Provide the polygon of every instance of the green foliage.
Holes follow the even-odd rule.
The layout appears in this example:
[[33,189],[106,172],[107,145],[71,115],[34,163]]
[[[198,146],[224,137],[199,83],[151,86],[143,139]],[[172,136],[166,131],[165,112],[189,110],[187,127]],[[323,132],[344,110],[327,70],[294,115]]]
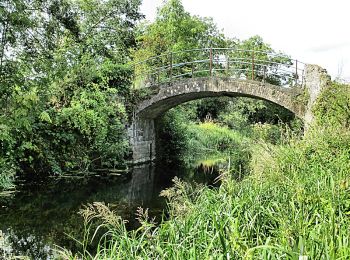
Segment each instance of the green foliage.
[[[163,2],[165,3],[158,11],[155,22],[150,24],[142,24],[139,29],[137,40],[138,49],[133,53],[134,61],[137,65],[135,69],[135,74],[141,77],[148,68],[159,67],[163,64],[169,64],[170,57],[169,52],[178,52],[171,57],[173,63],[190,61],[203,58],[203,54],[207,58],[209,53],[205,54],[196,52],[182,52],[180,51],[209,47],[226,47],[228,43],[225,39],[224,35],[219,31],[212,19],[193,16],[186,12],[180,0],[171,0]],[[191,66],[184,66],[180,68],[174,68],[174,74],[179,74],[187,72],[191,70]],[[151,59],[146,63],[138,64],[156,55],[163,55],[156,59]],[[166,77],[163,73],[160,77]]]
[[337,131],[329,130],[315,131],[310,139],[296,142],[274,150],[274,159],[266,165],[262,174],[254,173],[240,181],[233,180],[227,172],[223,177],[223,183],[218,190],[200,186],[195,187],[175,179],[173,187],[161,193],[169,199],[169,219],[156,226],[144,211],[140,220],[142,225],[138,230],[127,231],[121,219],[117,219],[106,207],[102,213],[101,206],[90,207],[84,214],[90,218],[85,221],[92,223],[95,218],[103,220],[102,225],[108,227],[109,233],[101,242],[94,259],[155,258],[208,259],[213,258],[218,259],[228,257],[234,259],[277,259],[281,258],[292,259],[304,256],[313,259],[326,258],[333,259],[350,257],[349,232],[350,222],[348,216],[350,204],[348,170],[350,166],[350,136],[348,132]]
[[278,143],[279,140],[281,140],[281,132],[280,127],[282,127],[278,125],[264,124],[258,123],[254,125],[253,126],[253,134],[254,138],[263,140],[266,142],[272,143],[274,144]]
[[225,125],[232,129],[236,129],[236,130],[240,129],[244,129],[248,124],[248,119],[245,115],[244,117],[240,111],[232,111],[228,113],[221,113],[219,119],[220,122]]
[[187,150],[184,157],[185,161],[192,161],[199,158],[201,159],[217,155],[223,157],[228,156],[230,159],[231,168],[236,170],[239,176],[243,175],[249,171],[248,163],[250,159],[251,149],[251,145],[249,139],[241,133],[224,126],[221,126],[212,122],[204,122],[206,123],[196,124],[192,123],[187,125],[188,139]]
[[179,113],[178,108],[176,108],[169,111],[161,118],[156,122],[156,129],[158,142],[156,146],[158,150],[157,152],[160,156],[159,159],[167,161],[177,160],[182,156],[187,149],[188,138],[187,131],[187,126],[183,123],[186,119],[183,113]]
[[120,163],[128,152],[125,126],[127,122],[126,99],[131,97],[130,90],[132,71],[128,65],[130,58],[130,48],[135,47],[134,29],[137,22],[142,16],[139,12],[140,0],[115,0],[101,1],[90,0],[78,1],[56,0],[52,1],[5,0],[0,5],[0,123],[1,132],[0,137],[1,179],[10,179],[14,170],[19,170],[29,176],[33,173],[46,175],[71,170],[83,171],[93,167],[113,167]]
[[0,191],[10,189],[14,187],[13,183],[15,175],[15,170],[16,170],[15,166],[8,162],[4,159],[0,157]]
[[291,112],[282,107],[267,101],[256,100],[249,98],[230,98],[226,107],[220,111],[219,120],[230,127],[237,130],[243,130],[248,128],[252,124],[263,123],[267,123],[275,125],[281,122],[286,123],[291,125],[296,116]]
[[211,151],[214,153],[218,152],[222,152],[226,150],[232,150],[237,148],[237,141],[244,138],[240,133],[232,131],[229,128],[220,126],[212,122],[206,122],[199,124],[191,124],[189,127],[189,133],[191,145],[192,148],[190,154],[193,152],[200,154]]
[[[288,74],[282,75],[279,70],[278,76],[276,73],[280,67],[287,67],[292,64],[291,59],[283,53],[273,50],[270,45],[264,42],[260,36],[253,36],[248,39],[238,43],[236,48],[245,51],[234,52],[229,56],[230,60],[241,59],[250,61],[254,60],[254,80],[262,81],[264,78],[266,82],[276,85],[282,85],[287,83],[291,83],[291,79],[287,78]],[[249,79],[253,78],[251,64],[239,63],[235,63],[232,65],[237,72],[234,72],[235,76],[239,76],[243,74]]]
[[350,128],[350,86],[334,82],[329,86],[322,92],[313,108],[313,112],[316,118],[317,123],[321,125],[339,126],[340,127]]
[[224,38],[223,34],[219,32],[216,26],[210,18],[201,18],[196,16],[192,16],[184,10],[184,8],[180,0],[170,0],[165,2],[163,6],[159,10],[155,22],[145,27],[138,39],[140,45],[139,54],[145,53],[149,53],[153,56],[165,53],[173,50],[173,52],[201,47],[201,48],[205,47],[216,46],[224,44]]
[[[47,137],[52,141],[48,144],[42,144],[45,151],[53,151],[56,153],[43,155],[43,158],[51,158],[54,162],[55,166],[64,162],[58,169],[63,169],[67,170],[79,168],[80,170],[88,169],[92,160],[104,167],[115,167],[117,163],[121,162],[127,149],[126,132],[125,134],[126,116],[124,105],[113,99],[114,89],[108,89],[108,91],[102,91],[98,89],[92,90],[85,89],[76,91],[71,101],[69,106],[64,107],[58,111],[54,109],[50,110],[51,123],[46,131]],[[54,163],[51,160],[50,164]]]
[[227,98],[205,98],[207,99],[202,99],[196,102],[196,106],[197,118],[202,121],[206,119],[217,119],[221,112],[225,111],[225,110],[229,104],[229,99]]

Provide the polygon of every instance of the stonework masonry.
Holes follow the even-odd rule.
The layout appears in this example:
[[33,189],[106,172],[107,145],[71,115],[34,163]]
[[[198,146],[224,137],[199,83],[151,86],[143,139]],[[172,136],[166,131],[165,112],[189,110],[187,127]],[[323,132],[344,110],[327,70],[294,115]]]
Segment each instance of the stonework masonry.
[[[136,109],[136,116],[129,130],[130,143],[133,150],[133,163],[139,163],[146,162],[155,159],[155,149],[156,137],[154,124],[154,120],[162,115],[171,108],[191,100],[208,97],[229,96],[236,97],[238,96],[255,98],[269,101],[284,107],[292,112],[298,117],[304,120],[306,124],[312,123],[312,107],[323,88],[328,84],[330,79],[325,70],[316,65],[306,65],[305,70],[305,85],[298,87],[282,87],[256,81],[214,77],[184,79],[164,84],[157,86],[158,92],[146,100],[140,103]],[[308,93],[308,101],[301,96],[305,94],[305,89]]]
[[132,148],[133,158],[133,164],[143,163],[154,160],[156,155],[155,145],[156,141],[154,119],[144,119],[137,116],[128,130],[129,141]]
[[141,103],[138,107],[136,111],[139,117],[153,119],[157,118],[173,107],[191,100],[207,97],[224,96],[243,96],[267,100],[282,106],[296,114],[297,116],[302,118],[305,112],[305,105],[297,101],[299,100],[295,97],[301,94],[301,88],[288,88],[280,87],[269,84],[256,81],[232,79],[233,78],[195,78],[191,79],[185,79],[161,86],[159,92],[155,95]]
[[331,77],[328,75],[326,70],[317,65],[306,65],[305,70],[305,83],[304,87],[307,89],[309,96],[308,105],[307,103],[306,110],[304,116],[304,120],[307,125],[311,124],[313,120],[312,108],[316,101],[318,96],[326,86],[330,85],[331,81]]

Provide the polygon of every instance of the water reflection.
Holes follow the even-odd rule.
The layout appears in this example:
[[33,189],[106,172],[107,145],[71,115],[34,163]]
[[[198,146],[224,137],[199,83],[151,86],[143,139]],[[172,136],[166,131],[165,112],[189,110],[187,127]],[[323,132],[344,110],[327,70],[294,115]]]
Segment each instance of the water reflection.
[[213,183],[218,173],[215,164],[209,167],[203,164],[191,167],[179,165],[157,165],[147,164],[134,167],[132,171],[119,176],[107,174],[101,174],[84,178],[69,178],[53,179],[38,183],[22,183],[19,187],[19,191],[11,197],[0,198],[0,258],[6,258],[11,255],[26,255],[33,259],[53,259],[55,245],[68,248],[74,252],[79,250],[79,246],[70,236],[78,239],[82,239],[83,230],[82,219],[77,212],[85,204],[95,202],[103,202],[112,206],[125,219],[129,220],[128,227],[132,228],[138,225],[135,219],[135,214],[137,207],[150,208],[151,215],[160,217],[165,206],[165,200],[159,196],[160,191],[170,186],[175,175],[187,181],[195,181],[199,183]]

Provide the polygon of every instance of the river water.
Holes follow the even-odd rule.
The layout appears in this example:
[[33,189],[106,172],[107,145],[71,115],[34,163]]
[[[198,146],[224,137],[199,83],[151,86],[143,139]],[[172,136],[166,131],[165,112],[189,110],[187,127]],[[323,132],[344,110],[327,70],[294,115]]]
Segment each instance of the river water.
[[77,213],[86,203],[101,202],[113,206],[122,217],[128,221],[128,228],[135,228],[138,224],[134,217],[137,207],[149,208],[150,215],[160,219],[166,210],[166,200],[159,196],[160,191],[172,185],[172,179],[176,176],[187,181],[214,185],[218,172],[218,165],[210,166],[200,163],[188,166],[152,164],[136,166],[128,172],[116,174],[104,173],[95,174],[88,177],[74,177],[54,178],[34,182],[22,181],[18,183],[17,190],[12,196],[0,197],[0,259],[5,258],[10,255],[25,255],[32,259],[54,259],[56,245],[67,248],[74,252],[79,251],[79,245],[71,238],[82,239],[83,229],[83,218]]

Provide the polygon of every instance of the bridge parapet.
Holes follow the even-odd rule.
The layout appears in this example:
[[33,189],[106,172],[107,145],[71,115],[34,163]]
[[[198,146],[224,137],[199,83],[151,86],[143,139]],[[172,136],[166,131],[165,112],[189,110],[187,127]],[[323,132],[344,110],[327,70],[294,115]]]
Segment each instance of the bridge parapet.
[[283,54],[269,51],[255,50],[249,50],[233,48],[204,48],[200,49],[194,49],[167,53],[152,57],[138,63],[133,64],[135,72],[134,87],[139,88],[166,83],[172,82],[182,78],[211,77],[225,77],[237,79],[247,79],[264,82],[286,87],[298,86],[302,86],[304,82],[305,63],[299,61]]

